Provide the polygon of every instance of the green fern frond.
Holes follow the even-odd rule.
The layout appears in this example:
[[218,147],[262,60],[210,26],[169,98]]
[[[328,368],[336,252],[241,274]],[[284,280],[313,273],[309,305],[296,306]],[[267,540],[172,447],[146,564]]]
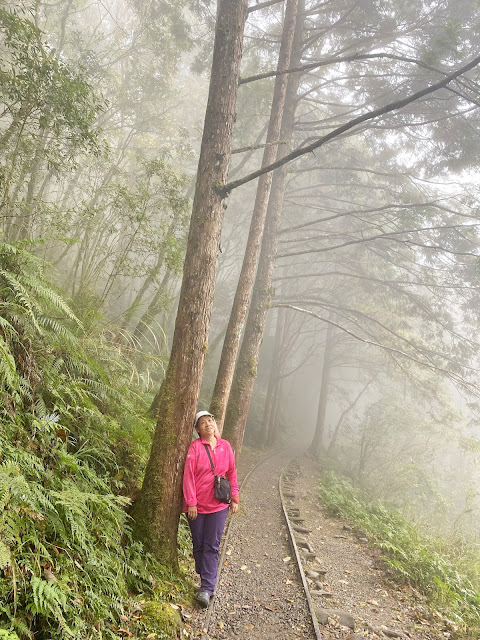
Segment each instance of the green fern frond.
[[4,629],[0,629],[0,640],[19,640],[19,638],[17,634],[13,631]]
[[11,553],[9,547],[7,547],[0,539],[0,569],[4,569],[10,565],[11,561]]
[[41,299],[48,300],[53,306],[55,308],[63,312],[66,317],[71,320],[81,329],[82,325],[80,321],[76,316],[60,295],[47,284],[30,274],[26,274],[24,277],[24,281],[31,291],[38,295]]
[[0,277],[2,277],[13,293],[16,301],[28,315],[30,320],[40,334],[41,330],[37,322],[36,316],[41,314],[41,310],[37,302],[29,295],[27,290],[15,275],[11,272],[1,269],[0,270]]
[[20,384],[19,377],[17,371],[14,357],[8,345],[0,335],[0,374],[1,386],[13,389],[20,389]]
[[53,615],[63,631],[69,636],[73,637],[74,633],[68,626],[65,620],[63,611],[67,608],[67,599],[66,595],[56,583],[51,583],[36,577],[32,576],[31,582],[33,598],[33,602],[27,608],[35,614]]

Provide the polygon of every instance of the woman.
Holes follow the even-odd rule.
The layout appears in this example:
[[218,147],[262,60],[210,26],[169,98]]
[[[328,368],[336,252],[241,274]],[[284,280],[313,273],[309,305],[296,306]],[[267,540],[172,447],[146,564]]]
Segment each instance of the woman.
[[[192,536],[195,568],[201,579],[201,585],[195,599],[203,607],[207,607],[214,592],[217,580],[217,571],[219,548],[229,508],[232,514],[238,510],[239,494],[234,456],[230,443],[219,437],[216,423],[213,415],[206,411],[201,411],[196,413],[194,426],[199,437],[190,444],[186,460],[183,480],[184,510],[186,512]],[[216,499],[214,495],[214,475],[226,476],[231,485],[231,506]],[[207,451],[207,447],[216,472],[213,473]]]

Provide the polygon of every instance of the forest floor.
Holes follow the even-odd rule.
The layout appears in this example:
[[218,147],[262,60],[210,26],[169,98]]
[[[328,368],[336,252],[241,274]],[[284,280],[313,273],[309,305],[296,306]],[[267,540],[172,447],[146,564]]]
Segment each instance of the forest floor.
[[[275,454],[251,474],[241,492],[241,507],[236,515],[227,541],[224,559],[211,612],[195,609],[190,620],[192,636],[222,640],[308,640],[315,636],[279,499],[278,482],[281,471],[292,455],[292,451]],[[322,636],[326,640],[347,640],[398,638],[408,638],[412,640],[435,640],[452,637],[440,617],[436,620],[428,613],[423,596],[410,587],[401,587],[390,581],[388,569],[382,562],[380,552],[346,521],[328,516],[318,498],[318,464],[306,456],[300,456],[290,476],[295,488],[293,506],[299,509],[303,526],[309,533],[296,534],[297,540],[304,537],[313,552],[302,556],[311,596]],[[266,454],[247,450],[242,452],[239,462],[239,479],[243,477]],[[204,626],[208,620],[208,635]]]

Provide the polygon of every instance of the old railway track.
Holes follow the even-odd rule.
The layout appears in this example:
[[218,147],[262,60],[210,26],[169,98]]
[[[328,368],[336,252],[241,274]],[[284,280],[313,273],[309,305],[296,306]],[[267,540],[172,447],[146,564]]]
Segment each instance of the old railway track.
[[230,518],[224,538],[219,563],[219,575],[217,591],[204,615],[198,614],[197,624],[200,628],[196,633],[204,638],[234,638],[253,640],[306,640],[323,638],[318,625],[303,564],[308,557],[313,560],[315,555],[304,535],[301,516],[295,504],[293,477],[296,472],[292,451],[280,451],[265,457],[248,472],[241,484],[241,509],[236,517]]

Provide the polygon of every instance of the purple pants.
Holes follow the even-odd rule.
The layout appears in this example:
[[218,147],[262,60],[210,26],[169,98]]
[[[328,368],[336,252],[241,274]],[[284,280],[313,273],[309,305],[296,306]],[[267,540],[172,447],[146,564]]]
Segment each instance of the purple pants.
[[215,590],[217,579],[217,570],[220,542],[222,537],[229,508],[217,512],[205,514],[198,514],[195,520],[188,519],[192,537],[193,545],[193,554],[195,562],[195,571],[201,576],[201,583],[200,590],[205,591],[212,595]]

